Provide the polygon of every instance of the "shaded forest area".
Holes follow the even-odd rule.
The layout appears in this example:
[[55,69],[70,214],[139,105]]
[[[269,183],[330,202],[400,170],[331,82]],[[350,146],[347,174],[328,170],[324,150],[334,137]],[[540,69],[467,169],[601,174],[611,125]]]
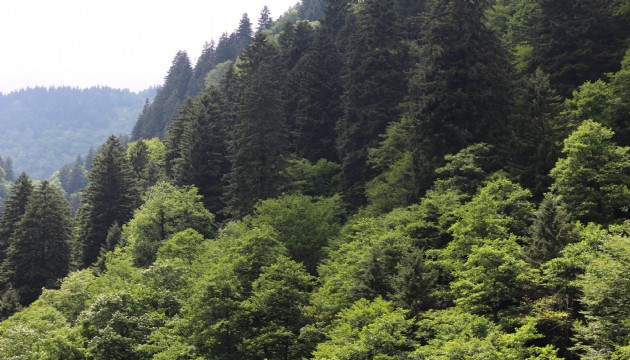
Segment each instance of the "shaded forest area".
[[[127,143],[112,135],[88,161],[78,158],[49,181],[33,182],[26,173],[3,180],[9,194],[0,221],[0,353],[4,358],[134,359],[630,359],[630,132],[630,6],[624,1],[587,0],[489,1],[449,0],[304,0],[274,21],[265,6],[255,26],[245,14],[235,31],[207,44],[194,67],[185,52],[178,52],[154,101],[146,103]],[[74,217],[67,199],[74,192],[77,211]],[[73,171],[88,177],[73,180]]]

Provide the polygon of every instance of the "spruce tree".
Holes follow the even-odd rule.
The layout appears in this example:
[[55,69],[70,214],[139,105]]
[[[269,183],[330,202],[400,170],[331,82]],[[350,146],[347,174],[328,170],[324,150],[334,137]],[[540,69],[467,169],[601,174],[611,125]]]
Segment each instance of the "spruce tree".
[[47,181],[43,181],[33,192],[29,200],[22,218],[18,223],[11,239],[11,244],[8,250],[5,266],[9,282],[18,293],[22,304],[26,305],[35,300],[41,292],[42,287],[56,286],[56,281],[67,275],[69,268],[70,253],[69,242],[71,238],[71,223],[69,215],[69,207],[62,194]]
[[262,10],[260,14],[260,16],[258,20],[258,26],[257,30],[258,32],[270,29],[273,24],[273,20],[270,14],[270,12],[269,8],[265,5]]
[[504,145],[507,134],[507,120],[510,101],[511,67],[508,55],[496,35],[483,24],[482,4],[465,0],[448,0],[431,2],[424,22],[423,37],[424,43],[421,49],[421,60],[411,76],[408,98],[404,105],[405,114],[412,122],[411,140],[413,169],[418,194],[430,186],[434,169],[442,165],[445,154],[453,154],[465,147],[477,142],[483,142],[493,145]]
[[5,174],[5,180],[9,181],[13,181],[15,180],[15,176],[13,168],[13,161],[11,157],[8,157],[5,162],[5,166],[3,167]]
[[111,135],[94,159],[92,170],[89,176],[90,182],[84,193],[83,204],[79,217],[80,229],[78,235],[78,239],[82,247],[82,257],[81,261],[84,266],[88,266],[97,259],[101,247],[104,243],[109,229],[114,223],[123,224],[130,219],[138,202],[137,186],[134,180],[131,168],[125,156],[125,151],[117,137]]
[[264,34],[258,33],[250,47],[246,48],[238,65],[239,75],[238,81],[239,93],[235,107],[235,123],[231,131],[228,147],[232,170],[226,175],[227,186],[225,199],[227,204],[226,213],[240,218],[250,212],[258,200],[278,196],[282,188],[287,152],[287,138],[281,90],[282,68],[278,50],[268,40]]
[[187,53],[183,51],[179,51],[176,55],[169,70],[162,88],[160,88],[153,101],[149,106],[144,108],[133,128],[131,138],[132,140],[147,139],[155,137],[164,138],[165,132],[172,118],[176,117],[180,106],[186,97],[193,71]]
[[512,116],[509,158],[510,162],[510,170],[519,178],[521,183],[539,197],[544,193],[551,184],[551,180],[548,174],[555,164],[560,154],[560,143],[566,136],[566,125],[563,118],[559,115],[563,107],[563,100],[552,87],[548,75],[538,68],[534,74],[524,80],[517,97],[515,110]]
[[224,206],[222,199],[223,191],[223,184],[222,179],[228,170],[225,119],[223,112],[225,105],[221,95],[217,90],[211,89],[201,94],[198,98],[187,104],[180,117],[173,122],[173,131],[180,132],[178,136],[169,134],[168,151],[173,152],[175,157],[170,163],[172,177],[178,185],[195,185],[204,199],[205,206],[214,214],[218,213]]
[[10,240],[15,230],[25,211],[28,200],[33,190],[33,185],[26,173],[22,173],[15,182],[11,190],[10,196],[4,201],[5,209],[0,216],[0,262],[4,260],[6,256],[6,251],[10,244]]
[[253,31],[252,24],[247,13],[244,13],[239,23],[239,25],[235,33],[234,33],[236,41],[236,55],[239,55],[243,49],[245,49],[252,41],[254,32]]
[[540,10],[532,23],[532,66],[541,68],[551,76],[551,82],[559,91],[561,96],[568,96],[575,87],[589,80],[594,82],[605,73],[617,70],[622,58],[630,29],[630,23],[621,17],[612,15],[614,11],[613,2],[606,0],[539,0]]
[[341,95],[343,91],[343,87],[340,76],[341,59],[327,30],[323,28],[314,36],[315,38],[304,54],[289,73],[288,90],[292,106],[288,107],[289,117],[292,121],[293,135],[292,147],[297,155],[314,163],[321,159],[332,161],[339,161],[335,145],[336,134],[335,127],[337,122],[341,116]]
[[214,40],[209,43],[205,43],[201,55],[198,59],[193,71],[189,82],[187,96],[193,98],[200,94],[205,88],[205,80],[208,73],[217,65],[216,58],[216,50]]
[[407,52],[394,10],[393,0],[367,0],[358,4],[356,13],[350,15],[351,19],[345,30],[343,69],[342,76],[345,90],[342,101],[343,115],[337,125],[338,135],[337,146],[342,165],[344,196],[349,203],[355,206],[359,206],[365,203],[365,183],[375,176],[367,164],[368,148],[376,147],[388,124],[398,119],[400,115],[398,107],[403,98],[406,87],[405,83],[408,60]]

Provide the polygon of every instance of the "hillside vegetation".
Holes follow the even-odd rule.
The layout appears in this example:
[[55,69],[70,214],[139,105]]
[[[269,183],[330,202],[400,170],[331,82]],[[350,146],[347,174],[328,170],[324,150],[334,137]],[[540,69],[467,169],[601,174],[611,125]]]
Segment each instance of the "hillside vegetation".
[[[208,45],[194,68],[184,52],[177,53],[163,85],[138,118],[129,144],[111,135],[89,162],[88,181],[72,174],[83,174],[88,162],[78,159],[52,180],[35,183],[24,173],[14,178],[0,223],[0,357],[10,359],[543,359],[630,359],[630,97],[630,9],[625,3],[600,0],[480,1],[456,0],[304,0],[275,21],[264,7],[255,30],[246,14],[237,30]],[[63,191],[80,193],[80,208],[73,219]]]

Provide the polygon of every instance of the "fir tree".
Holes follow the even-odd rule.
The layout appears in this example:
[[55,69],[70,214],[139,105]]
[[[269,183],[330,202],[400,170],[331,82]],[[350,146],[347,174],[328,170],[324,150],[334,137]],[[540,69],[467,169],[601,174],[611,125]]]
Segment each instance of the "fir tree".
[[3,167],[5,174],[5,180],[9,181],[13,181],[15,180],[15,176],[13,168],[13,161],[11,157],[8,157],[5,162],[4,166]]
[[254,32],[253,33],[252,24],[247,13],[244,13],[239,23],[239,25],[235,33],[234,33],[236,41],[236,55],[240,54],[242,50],[246,48],[252,41]]
[[35,300],[41,292],[42,287],[56,286],[55,282],[67,275],[69,268],[70,253],[69,242],[71,235],[71,222],[69,216],[69,206],[59,191],[48,182],[44,180],[33,192],[29,200],[22,218],[18,223],[12,236],[11,244],[8,250],[5,266],[10,284],[18,293],[22,304],[28,304]]
[[5,259],[6,251],[10,244],[10,240],[15,230],[25,211],[30,196],[33,190],[33,185],[28,176],[24,173],[22,173],[15,182],[11,190],[10,196],[5,202],[5,209],[0,216],[0,262]]
[[224,104],[222,96],[218,91],[211,89],[203,93],[196,99],[188,104],[186,109],[182,109],[182,116],[174,120],[172,130],[180,133],[177,135],[169,133],[168,152],[175,152],[175,158],[170,163],[172,178],[180,185],[196,185],[204,199],[204,203],[211,212],[216,214],[225,206],[221,200],[223,193],[223,184],[222,179],[229,167],[227,156],[225,126],[225,118],[223,114]]
[[137,121],[132,131],[131,140],[148,139],[155,137],[164,138],[165,132],[172,118],[176,116],[180,106],[186,97],[193,71],[187,53],[183,51],[179,51],[176,55],[166,77],[163,87],[159,89],[153,101],[149,106],[144,108]]
[[191,76],[188,88],[187,96],[193,98],[200,94],[205,88],[205,80],[208,73],[217,65],[216,58],[216,50],[214,40],[209,43],[205,43],[201,55],[198,59]]
[[538,264],[542,264],[560,255],[565,246],[571,242],[578,240],[577,233],[571,217],[560,200],[551,193],[546,193],[535,215],[535,219],[530,230],[531,241],[526,248],[528,257],[532,263]]
[[260,16],[258,20],[258,26],[257,30],[258,32],[270,29],[273,24],[273,20],[271,17],[269,8],[265,5],[262,10],[260,14]]
[[278,51],[267,39],[265,35],[258,33],[250,47],[245,50],[239,64],[239,77],[238,81],[240,93],[237,100],[235,111],[235,123],[231,131],[228,147],[230,160],[232,167],[230,172],[227,176],[226,213],[238,217],[244,216],[251,211],[257,200],[278,196],[282,187],[287,151],[287,138],[280,87],[282,69]]
[[398,107],[404,96],[406,72],[408,60],[407,53],[394,11],[393,0],[366,0],[359,5],[358,13],[351,15],[352,21],[347,23],[342,76],[345,90],[342,102],[343,115],[337,126],[338,133],[337,146],[342,165],[344,195],[349,203],[355,206],[365,204],[365,184],[375,175],[367,165],[368,149],[378,145],[379,135],[384,133],[388,124],[398,119],[400,114]]
[[627,39],[630,29],[630,25],[622,18],[613,16],[613,6],[610,0],[541,0],[538,16],[534,18],[531,31],[533,39],[532,66],[541,68],[551,76],[551,82],[559,91],[561,95],[568,96],[574,88],[588,80],[595,81],[605,73],[616,70],[625,50],[624,43]]
[[430,186],[434,169],[442,165],[445,154],[453,154],[465,147],[477,142],[483,142],[493,145],[504,145],[507,134],[507,120],[510,97],[511,68],[509,58],[500,41],[493,32],[484,26],[481,5],[467,0],[433,1],[424,22],[422,59],[412,74],[408,98],[404,106],[405,114],[412,122],[411,141],[414,176],[416,180],[417,194]]
[[133,178],[131,167],[126,159],[124,149],[116,137],[111,135],[94,159],[93,167],[89,177],[90,182],[84,193],[83,206],[79,217],[80,229],[78,235],[78,239],[82,247],[82,265],[87,266],[94,262],[99,255],[99,251],[106,238],[108,230],[114,223],[123,224],[130,219],[138,202],[137,186]]
[[337,49],[332,42],[328,33],[324,27],[316,35],[312,44],[289,73],[288,87],[292,104],[288,109],[288,117],[292,119],[293,137],[292,146],[296,154],[314,163],[321,159],[337,161],[338,157],[335,147],[336,132],[335,127],[337,122],[341,115],[341,96],[343,88],[340,76],[341,61]]

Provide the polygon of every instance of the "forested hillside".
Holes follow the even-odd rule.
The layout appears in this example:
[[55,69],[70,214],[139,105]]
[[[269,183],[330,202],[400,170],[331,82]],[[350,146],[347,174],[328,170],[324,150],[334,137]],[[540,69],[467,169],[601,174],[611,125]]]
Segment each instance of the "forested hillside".
[[86,154],[91,147],[97,148],[111,133],[128,134],[142,109],[146,99],[154,97],[155,88],[139,93],[102,87],[83,89],[64,87],[55,88],[31,88],[0,95],[0,154],[13,159],[15,172],[27,171],[34,178],[43,179],[48,177],[63,165],[72,161],[78,154]]
[[[0,358],[15,359],[630,359],[630,7],[625,1],[579,0],[304,0],[274,22],[265,6],[254,26],[246,14],[235,31],[208,45],[194,67],[185,52],[178,52],[154,101],[146,103],[127,143],[111,135],[89,161],[78,159],[50,181],[33,182],[27,174],[15,175],[2,183],[12,183],[0,220]],[[74,219],[63,195],[83,187],[80,207]],[[72,180],[75,166],[79,175],[88,169],[87,184]]]

